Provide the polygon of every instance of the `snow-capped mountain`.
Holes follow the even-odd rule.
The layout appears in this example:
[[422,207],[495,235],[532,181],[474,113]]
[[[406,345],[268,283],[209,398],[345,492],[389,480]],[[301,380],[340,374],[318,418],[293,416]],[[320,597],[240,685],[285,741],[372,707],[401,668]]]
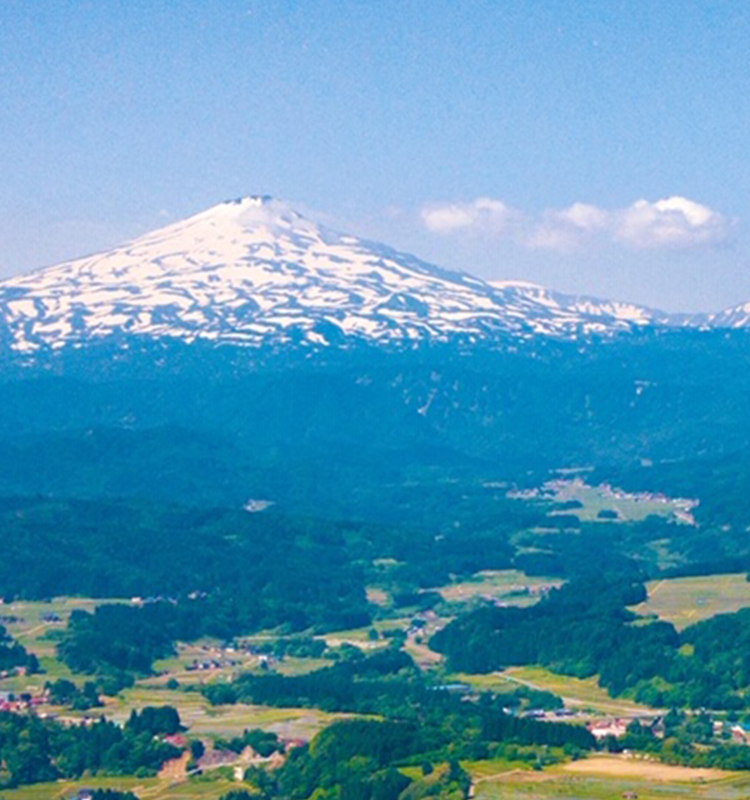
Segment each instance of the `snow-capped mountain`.
[[596,333],[604,334],[650,326],[666,326],[670,327],[701,326],[708,324],[708,317],[704,315],[673,314],[630,303],[559,293],[536,284],[518,281],[489,281],[513,314],[521,314],[535,320],[535,330],[554,336],[574,336],[582,332],[587,334]]
[[750,301],[724,310],[708,317],[709,324],[714,327],[721,328],[731,328],[750,327]]
[[221,204],[108,251],[0,282],[0,338],[17,351],[32,351],[127,334],[252,345],[295,342],[319,345],[358,339],[386,342],[445,340],[456,336],[471,339],[505,335],[528,337],[540,334],[561,337],[612,333],[648,325],[682,325],[690,321],[633,305],[560,295],[530,284],[487,282],[465,273],[445,270],[388,247],[335,232],[307,220],[282,202],[266,197],[249,197]]

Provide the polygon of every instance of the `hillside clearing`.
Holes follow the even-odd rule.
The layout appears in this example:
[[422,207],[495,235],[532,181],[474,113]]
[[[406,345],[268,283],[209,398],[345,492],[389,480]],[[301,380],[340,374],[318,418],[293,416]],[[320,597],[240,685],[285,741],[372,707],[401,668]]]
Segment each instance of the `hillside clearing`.
[[745,573],[677,578],[654,581],[647,584],[648,600],[631,608],[637,613],[643,615],[654,615],[680,629],[722,613],[733,613],[746,606],[750,606],[750,586]]

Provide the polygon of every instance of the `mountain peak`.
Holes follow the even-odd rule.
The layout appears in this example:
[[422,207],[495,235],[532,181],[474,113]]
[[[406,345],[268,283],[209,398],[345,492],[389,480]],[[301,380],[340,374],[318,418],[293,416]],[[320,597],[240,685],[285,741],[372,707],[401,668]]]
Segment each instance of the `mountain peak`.
[[318,226],[300,214],[286,201],[267,195],[251,195],[225,201],[176,223],[177,229],[205,223],[219,227],[223,225],[235,226],[246,231],[261,229],[274,233],[293,230],[309,233],[317,230]]
[[[244,345],[340,344],[357,340],[381,343],[414,343],[458,338],[468,341],[544,336],[567,338],[590,335],[609,335],[649,325],[713,325],[712,318],[673,317],[634,305],[561,295],[534,284],[518,281],[487,282],[462,272],[448,271],[382,245],[329,230],[306,219],[285,202],[268,196],[250,196],[227,201],[108,251],[0,282],[0,342],[21,352],[80,345],[109,337],[136,336],[156,338],[200,339]],[[747,324],[747,309],[728,320],[732,325]]]

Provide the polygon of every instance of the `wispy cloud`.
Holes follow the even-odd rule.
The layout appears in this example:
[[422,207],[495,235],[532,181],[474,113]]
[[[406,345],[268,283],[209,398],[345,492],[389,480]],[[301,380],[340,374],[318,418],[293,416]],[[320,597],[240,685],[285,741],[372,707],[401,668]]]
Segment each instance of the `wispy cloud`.
[[422,222],[430,231],[440,234],[449,234],[461,231],[474,231],[492,235],[508,233],[513,223],[519,219],[519,214],[500,200],[483,197],[468,203],[436,204],[423,207],[420,212]]
[[674,196],[652,202],[641,199],[624,208],[604,209],[581,201],[561,209],[547,209],[536,215],[513,209],[498,199],[480,198],[472,202],[428,205],[421,209],[420,216],[425,227],[432,232],[443,235],[473,234],[510,239],[523,246],[532,249],[571,251],[593,243],[610,242],[636,249],[655,249],[659,248],[686,249],[718,244],[729,238],[734,221],[711,208],[681,196]]

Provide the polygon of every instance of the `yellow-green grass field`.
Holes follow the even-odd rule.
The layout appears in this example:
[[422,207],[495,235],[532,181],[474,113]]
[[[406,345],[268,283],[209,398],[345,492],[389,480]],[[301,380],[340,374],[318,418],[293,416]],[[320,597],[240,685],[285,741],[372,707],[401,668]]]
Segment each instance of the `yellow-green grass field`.
[[648,499],[636,495],[626,494],[617,498],[605,486],[591,486],[579,481],[569,481],[559,485],[554,498],[556,502],[578,501],[582,504],[581,508],[553,512],[553,514],[571,514],[576,516],[583,522],[601,521],[597,515],[602,511],[617,511],[619,521],[641,521],[652,515],[668,517],[673,517],[678,509],[676,501]]
[[125,722],[133,710],[140,710],[147,706],[171,705],[177,709],[182,722],[188,729],[189,735],[197,737],[216,737],[229,738],[240,735],[246,729],[261,728],[274,731],[284,738],[310,739],[320,730],[334,721],[352,715],[327,713],[316,709],[304,708],[280,708],[243,704],[212,706],[198,691],[185,691],[137,685],[132,688],[123,690],[117,698],[108,698],[104,707],[83,712],[61,711],[64,716],[70,718],[105,716],[117,722]]
[[641,800],[736,800],[750,796],[750,774],[664,765],[657,762],[612,756],[594,756],[590,758],[534,772],[512,771],[492,779],[475,781],[475,797],[479,800],[614,800],[632,792]]
[[[471,579],[436,588],[446,601],[457,602],[464,602],[483,597],[501,600],[509,605],[526,606],[537,602],[544,587],[555,587],[561,585],[562,580],[550,578],[528,577],[522,572],[515,570],[480,571]],[[526,589],[529,593],[525,594]]]
[[635,612],[642,615],[655,615],[661,619],[670,622],[680,629],[718,614],[735,612],[739,609],[750,605],[750,583],[746,579],[746,573],[678,578],[650,582],[647,586],[648,600],[632,608]]
[[[176,679],[181,685],[197,686],[231,680],[239,674],[247,672],[259,672],[261,662],[258,656],[240,652],[231,652],[221,649],[218,642],[204,640],[194,643],[179,643],[176,655],[154,662],[154,669],[157,675],[139,682],[144,685],[157,687],[163,686],[172,679]],[[331,659],[315,658],[300,658],[286,656],[284,660],[275,662],[273,666],[274,671],[286,676],[291,676],[305,674],[332,664]],[[200,662],[213,659],[220,663],[231,661],[235,663],[204,670],[191,670],[186,667],[194,661]]]
[[523,772],[530,771],[532,768],[528,762],[517,760],[499,759],[476,760],[472,761],[464,760],[460,762],[461,767],[467,771],[471,776],[474,783],[476,784],[494,779],[501,775],[505,775],[510,772]]
[[[374,621],[372,625],[354,629],[330,632],[320,636],[331,647],[336,647],[346,643],[354,645],[362,649],[375,649],[387,646],[390,640],[383,636],[383,631],[397,630],[406,632],[412,623],[413,615],[409,616],[398,616]],[[381,637],[375,640],[370,640],[370,631],[374,628]]]
[[550,691],[564,699],[566,706],[581,711],[590,711],[607,715],[619,715],[646,714],[653,709],[626,699],[610,697],[606,690],[599,686],[595,677],[583,679],[556,674],[542,667],[529,666],[527,667],[511,667],[503,671],[480,675],[461,673],[453,673],[448,679],[466,683],[480,690],[501,692],[510,691],[521,685],[540,690]]

